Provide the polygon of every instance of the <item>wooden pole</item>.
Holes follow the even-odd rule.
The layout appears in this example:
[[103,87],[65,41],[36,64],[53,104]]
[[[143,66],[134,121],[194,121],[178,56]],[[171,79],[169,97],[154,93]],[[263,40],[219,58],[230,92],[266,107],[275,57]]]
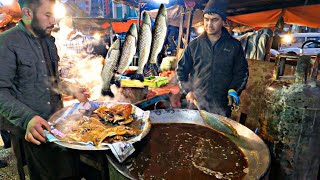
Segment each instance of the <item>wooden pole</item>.
[[112,22],[110,22],[110,36],[109,34],[110,38],[110,47],[113,43],[113,33]]
[[177,52],[181,47],[181,41],[183,33],[183,30],[184,26],[183,28],[185,13],[185,7],[183,13],[181,13],[180,19],[179,32],[178,39]]
[[[192,8],[188,8],[187,12],[188,11],[187,27],[186,38],[186,42],[188,45],[190,38],[190,30],[192,26],[192,19],[194,11],[194,9]],[[184,47],[185,49],[185,46]]]

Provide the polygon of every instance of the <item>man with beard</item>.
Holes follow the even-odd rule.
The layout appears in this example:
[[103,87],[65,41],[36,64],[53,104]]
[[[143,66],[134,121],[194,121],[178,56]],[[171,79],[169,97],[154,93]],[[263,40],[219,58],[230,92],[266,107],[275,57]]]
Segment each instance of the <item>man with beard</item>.
[[233,38],[223,26],[226,20],[226,15],[225,10],[227,6],[227,1],[223,0],[210,0],[207,4],[203,12],[205,32],[197,38],[190,42],[178,64],[177,71],[177,75],[182,93],[186,95],[186,101],[193,103],[195,98],[197,100],[200,107],[201,108],[210,112],[222,115],[227,117],[231,117],[231,106],[239,106],[239,96],[241,92],[245,87],[248,77],[248,66],[243,50],[239,41]]
[[[76,152],[61,148],[50,143],[46,143],[46,139],[44,130],[50,130],[47,120],[53,113],[62,108],[61,91],[63,82],[59,81],[58,66],[59,57],[57,53],[57,49],[54,43],[54,38],[50,35],[55,23],[54,11],[55,0],[25,0],[22,9],[22,19],[17,26],[0,34],[0,62],[1,66],[0,75],[0,115],[6,118],[14,128],[10,132],[22,132],[23,136],[19,138],[19,133],[15,134],[19,139],[22,145],[26,162],[31,179],[68,179],[77,178],[78,174],[78,165],[79,157]],[[75,87],[70,86],[69,92],[81,102],[86,102],[88,99],[83,90]]]

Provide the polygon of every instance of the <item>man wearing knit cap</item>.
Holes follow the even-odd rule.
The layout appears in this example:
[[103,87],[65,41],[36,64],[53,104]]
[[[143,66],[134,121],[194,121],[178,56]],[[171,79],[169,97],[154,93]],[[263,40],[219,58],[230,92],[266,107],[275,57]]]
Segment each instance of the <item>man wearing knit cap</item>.
[[248,65],[242,48],[240,42],[232,37],[223,26],[226,20],[226,10],[228,2],[225,0],[210,0],[207,4],[203,12],[204,24],[205,32],[197,38],[190,42],[178,64],[177,70],[177,75],[181,91],[182,94],[186,95],[186,100],[192,104],[196,98],[200,107],[201,108],[210,112],[222,115],[227,117],[231,117],[231,107],[239,106],[239,95],[246,85],[248,77]]

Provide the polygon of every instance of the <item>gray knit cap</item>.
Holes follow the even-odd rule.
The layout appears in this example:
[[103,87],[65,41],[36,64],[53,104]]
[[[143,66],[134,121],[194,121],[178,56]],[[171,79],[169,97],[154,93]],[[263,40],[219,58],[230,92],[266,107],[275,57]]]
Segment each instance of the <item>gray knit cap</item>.
[[209,0],[207,4],[204,9],[203,14],[203,15],[206,14],[211,13],[215,13],[219,15],[220,15],[224,22],[225,20],[226,22],[226,16],[227,18],[226,11],[228,3],[228,1],[226,0]]

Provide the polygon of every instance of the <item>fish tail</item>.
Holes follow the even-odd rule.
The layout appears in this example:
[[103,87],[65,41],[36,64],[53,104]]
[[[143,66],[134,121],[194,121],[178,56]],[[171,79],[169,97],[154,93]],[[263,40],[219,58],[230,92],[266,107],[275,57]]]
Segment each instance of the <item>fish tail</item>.
[[148,76],[158,76],[160,71],[157,65],[152,63],[150,63],[146,66],[145,71],[144,75],[145,74]]
[[151,56],[149,62],[152,64],[156,64],[157,60],[157,57]]
[[110,84],[114,84],[118,87],[116,88],[120,88],[121,86],[121,81],[120,83],[121,79],[117,79],[113,78],[110,83]]
[[134,74],[130,77],[130,79],[134,79],[139,80],[142,82],[144,81],[144,77],[143,74],[136,73]]
[[[143,74],[143,70],[145,65],[143,65],[143,66],[140,63],[136,72],[136,74]],[[141,66],[142,66],[142,67]]]
[[114,97],[114,95],[110,89],[106,90],[102,89],[101,92],[101,93],[103,96],[107,96]]

